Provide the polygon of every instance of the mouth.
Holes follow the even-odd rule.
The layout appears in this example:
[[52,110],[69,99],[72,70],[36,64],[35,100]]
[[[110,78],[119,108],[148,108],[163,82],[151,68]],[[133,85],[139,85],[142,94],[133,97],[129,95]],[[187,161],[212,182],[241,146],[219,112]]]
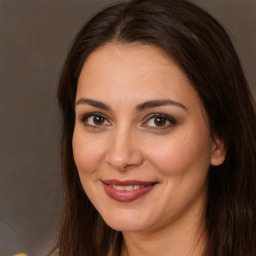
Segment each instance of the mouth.
[[124,181],[112,180],[103,180],[101,181],[104,187],[106,194],[111,198],[117,201],[122,202],[130,202],[135,200],[141,197],[153,189],[158,182],[152,181],[154,182],[150,182],[131,180]]

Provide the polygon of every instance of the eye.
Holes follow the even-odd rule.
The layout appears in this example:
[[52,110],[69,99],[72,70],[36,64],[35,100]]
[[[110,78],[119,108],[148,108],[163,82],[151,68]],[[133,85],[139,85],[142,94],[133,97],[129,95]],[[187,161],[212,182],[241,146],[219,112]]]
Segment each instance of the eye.
[[81,120],[85,125],[93,127],[102,126],[109,126],[110,124],[110,123],[106,118],[105,116],[99,113],[90,113],[83,116],[82,116]]
[[158,129],[158,128],[161,129],[167,128],[177,123],[175,119],[172,117],[168,115],[164,114],[154,114],[149,117],[146,122],[144,122],[142,126],[146,127],[150,127]]

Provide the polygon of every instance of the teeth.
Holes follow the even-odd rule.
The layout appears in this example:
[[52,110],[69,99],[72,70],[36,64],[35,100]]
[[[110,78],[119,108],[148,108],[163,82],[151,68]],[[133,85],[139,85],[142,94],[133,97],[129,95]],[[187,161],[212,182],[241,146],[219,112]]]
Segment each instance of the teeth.
[[114,189],[119,190],[120,191],[125,190],[124,186],[122,186],[112,185]]
[[131,185],[127,186],[125,186],[125,190],[127,191],[131,191],[134,190],[134,187]]
[[125,191],[123,190],[128,191],[130,191],[137,190],[141,188],[143,188],[146,186],[134,185],[122,186],[112,185],[113,188],[119,191]]

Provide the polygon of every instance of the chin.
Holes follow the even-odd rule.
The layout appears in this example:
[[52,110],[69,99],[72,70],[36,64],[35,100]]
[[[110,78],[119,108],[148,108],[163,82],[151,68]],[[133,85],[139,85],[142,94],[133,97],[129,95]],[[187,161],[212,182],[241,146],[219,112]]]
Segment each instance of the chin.
[[133,224],[129,222],[130,223],[107,223],[107,225],[111,227],[113,229],[117,231],[126,232],[138,232],[145,231],[146,229],[146,227],[140,224],[140,225]]
[[150,225],[149,221],[146,220],[148,219],[142,216],[139,216],[133,213],[127,213],[126,211],[125,215],[119,214],[118,215],[114,214],[110,216],[102,216],[107,225],[111,227],[112,229],[123,232],[136,232],[143,231],[148,229]]

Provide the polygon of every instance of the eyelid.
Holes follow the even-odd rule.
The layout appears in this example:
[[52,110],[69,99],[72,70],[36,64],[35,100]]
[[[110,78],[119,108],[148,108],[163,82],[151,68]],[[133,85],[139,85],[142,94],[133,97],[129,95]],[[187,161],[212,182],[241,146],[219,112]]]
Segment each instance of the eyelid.
[[[176,124],[177,124],[177,120],[171,116],[166,114],[160,113],[153,113],[155,114],[151,114],[145,118],[145,122],[144,120],[142,126],[144,127],[148,127],[154,129],[166,129]],[[171,123],[169,125],[161,126],[163,127],[159,126],[160,127],[156,126],[148,126],[143,124],[146,124],[150,120],[156,118],[159,117],[165,119],[169,122]]]
[[95,116],[99,116],[105,119],[105,121],[108,121],[106,122],[111,123],[107,117],[103,114],[99,112],[89,112],[91,113],[84,114],[79,117],[79,120],[85,125],[90,127],[94,127],[94,128],[96,127],[105,126],[107,125],[91,125],[87,123],[86,124],[86,120],[88,120],[88,118]]
[[[148,128],[161,130],[169,128],[176,124],[177,124],[177,120],[171,116],[166,114],[160,113],[152,113],[144,118],[142,125],[142,127],[148,127]],[[111,121],[109,121],[109,118],[105,115],[99,112],[91,112],[89,113],[83,114],[78,116],[78,119],[86,126],[94,128],[98,128],[111,125]],[[166,119],[169,123],[168,125],[160,126],[154,125],[156,126],[147,125],[147,124],[151,119],[158,118],[158,117],[161,118]],[[105,119],[106,122],[108,122],[108,124],[96,125],[98,124],[90,124],[86,122],[90,117],[94,117],[95,116],[99,116]]]

